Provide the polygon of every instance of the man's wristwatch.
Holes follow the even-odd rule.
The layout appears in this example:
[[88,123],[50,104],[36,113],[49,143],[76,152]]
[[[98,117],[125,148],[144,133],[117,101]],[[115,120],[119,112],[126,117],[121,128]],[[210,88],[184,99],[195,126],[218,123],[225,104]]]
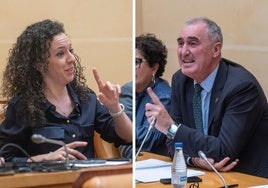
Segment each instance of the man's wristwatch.
[[174,139],[175,136],[178,129],[181,125],[181,124],[178,125],[174,123],[172,123],[169,127],[168,129],[167,136],[169,139]]

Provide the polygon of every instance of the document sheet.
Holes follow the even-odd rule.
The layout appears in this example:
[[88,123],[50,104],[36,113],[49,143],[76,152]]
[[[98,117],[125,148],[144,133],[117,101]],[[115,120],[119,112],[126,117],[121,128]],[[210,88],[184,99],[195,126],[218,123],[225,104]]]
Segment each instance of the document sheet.
[[[135,178],[137,180],[135,181],[147,183],[145,182],[151,182],[160,181],[161,178],[171,178],[171,162],[168,162],[156,159],[146,159],[148,160],[138,161],[136,162],[135,166]],[[187,169],[187,177],[204,175],[206,173],[205,172],[197,170],[189,169]]]

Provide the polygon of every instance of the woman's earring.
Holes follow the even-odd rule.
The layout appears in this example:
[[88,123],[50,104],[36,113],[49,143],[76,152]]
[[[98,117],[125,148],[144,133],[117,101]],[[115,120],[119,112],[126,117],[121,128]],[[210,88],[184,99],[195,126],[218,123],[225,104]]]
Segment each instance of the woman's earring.
[[152,77],[152,81],[155,85],[155,74],[153,72]]

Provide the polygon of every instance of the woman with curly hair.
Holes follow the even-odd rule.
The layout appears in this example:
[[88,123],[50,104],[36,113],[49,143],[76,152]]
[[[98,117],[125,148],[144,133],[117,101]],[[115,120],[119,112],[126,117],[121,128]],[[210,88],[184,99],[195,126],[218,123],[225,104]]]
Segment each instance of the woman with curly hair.
[[0,127],[0,144],[2,146],[8,143],[14,143],[25,149],[30,154],[31,159],[26,157],[23,152],[14,147],[6,147],[3,151],[2,156],[7,161],[15,160],[18,161],[28,161],[33,160],[36,162],[47,160],[66,160],[66,152],[63,147],[47,143],[37,144],[32,142],[31,138],[33,134],[40,134],[47,138],[63,141],[66,145],[70,160],[91,158],[95,157],[93,142],[94,130],[98,132],[105,141],[112,142],[117,146],[132,142],[132,126],[131,122],[124,112],[123,106],[119,102],[120,87],[109,82],[103,84],[95,68],[93,72],[100,91],[99,100],[94,92],[87,87],[79,57],[73,51],[70,39],[65,33],[63,24],[56,21],[48,20],[44,20],[28,26],[24,32],[20,35],[10,51],[6,68],[3,77],[3,85],[2,83],[3,96],[9,100],[5,119]]
[[[136,37],[136,78],[135,82],[136,88],[135,87],[136,93],[136,148],[139,148],[144,138],[147,133],[149,127],[149,123],[145,115],[145,105],[152,102],[146,90],[149,87],[151,87],[168,111],[170,107],[170,100],[171,90],[169,84],[165,80],[161,78],[165,70],[165,67],[167,63],[167,51],[166,47],[161,40],[160,40],[153,34],[144,34]],[[168,155],[166,145],[165,146],[166,139],[166,135],[162,133],[156,129],[152,129],[149,134],[142,148],[144,150],[163,155]]]

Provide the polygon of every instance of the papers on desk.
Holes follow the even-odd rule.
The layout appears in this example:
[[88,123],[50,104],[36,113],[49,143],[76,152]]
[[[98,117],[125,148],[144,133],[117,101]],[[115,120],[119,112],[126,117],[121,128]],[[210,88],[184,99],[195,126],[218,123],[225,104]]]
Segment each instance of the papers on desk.
[[268,185],[260,185],[258,186],[254,186],[248,188],[268,188]]
[[[171,178],[171,162],[166,162],[161,160],[155,159],[146,159],[148,160],[138,161],[136,162],[135,167],[136,165],[135,177],[136,181],[147,183],[145,182],[151,182],[158,181],[162,178]],[[187,177],[204,175],[205,173],[202,171],[195,170],[191,169],[187,169]]]
[[106,160],[97,159],[93,160],[89,160],[73,161],[75,162],[70,161],[70,165],[76,167],[80,168],[91,167],[99,166],[112,165],[120,165],[130,163],[132,163],[128,160],[111,160],[113,159],[109,160],[110,159]]

